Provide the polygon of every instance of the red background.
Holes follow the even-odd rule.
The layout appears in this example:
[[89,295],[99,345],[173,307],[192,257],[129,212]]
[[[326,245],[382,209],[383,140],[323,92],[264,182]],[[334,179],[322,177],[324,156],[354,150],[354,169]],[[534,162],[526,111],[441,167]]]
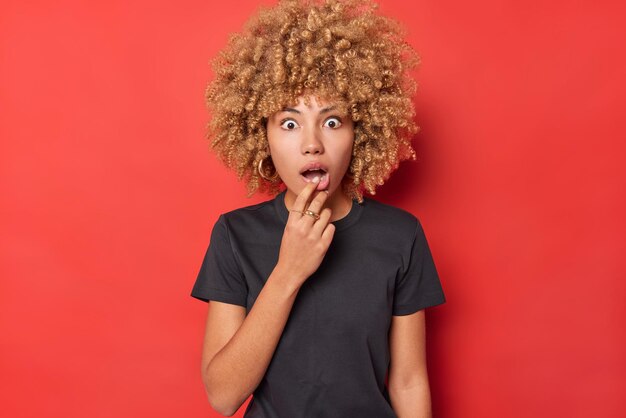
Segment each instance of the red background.
[[[211,155],[203,137],[207,116],[202,97],[210,72],[208,61],[256,8],[260,1],[216,2],[192,0],[162,1],[2,1],[0,5],[0,197],[1,201],[0,368],[0,405],[4,417],[216,417],[207,404],[198,371],[206,305],[189,297],[213,224],[220,213],[268,199],[267,195],[246,199],[244,186]],[[434,412],[436,417],[622,417],[626,413],[625,314],[625,185],[623,116],[626,108],[624,7],[617,1],[542,2],[382,0],[381,12],[396,17],[409,28],[409,40],[422,56],[417,120],[422,129],[414,141],[420,160],[404,164],[375,198],[408,210],[422,219],[449,303],[428,311],[428,348]]]

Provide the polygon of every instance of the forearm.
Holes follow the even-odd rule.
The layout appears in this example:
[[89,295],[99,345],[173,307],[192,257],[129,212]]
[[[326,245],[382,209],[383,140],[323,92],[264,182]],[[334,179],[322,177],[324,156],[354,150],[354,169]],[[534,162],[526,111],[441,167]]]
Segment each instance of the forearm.
[[227,414],[234,413],[255,389],[262,379],[268,367],[290,313],[299,288],[285,283],[293,283],[274,269],[241,326],[226,345],[215,355],[204,371],[204,382],[211,404]]
[[398,388],[389,387],[389,394],[392,407],[398,418],[432,418],[432,414],[430,390],[427,375],[416,381],[408,387]]

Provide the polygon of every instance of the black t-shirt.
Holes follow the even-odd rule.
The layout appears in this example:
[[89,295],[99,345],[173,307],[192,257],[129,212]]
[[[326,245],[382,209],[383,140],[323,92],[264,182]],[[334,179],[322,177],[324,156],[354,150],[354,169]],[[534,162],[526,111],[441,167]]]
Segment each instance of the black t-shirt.
[[[422,309],[444,303],[445,298],[423,229],[415,216],[403,210],[366,198],[361,205],[355,200],[348,215],[334,223],[336,230],[332,242],[319,268],[301,287],[272,359],[264,377],[254,392],[244,416],[248,418],[348,417],[373,418],[396,417],[390,403],[385,381],[390,359],[388,335],[392,315],[407,315]],[[283,192],[271,200],[232,211],[220,216],[213,229],[209,246],[191,295],[205,301],[212,300],[244,306],[248,313],[277,262],[282,236],[288,215]]]

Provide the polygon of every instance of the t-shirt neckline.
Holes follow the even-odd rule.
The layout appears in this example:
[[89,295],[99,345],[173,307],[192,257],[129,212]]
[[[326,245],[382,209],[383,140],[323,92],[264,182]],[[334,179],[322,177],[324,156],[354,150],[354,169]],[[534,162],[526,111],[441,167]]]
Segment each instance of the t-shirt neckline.
[[[363,210],[363,204],[359,204],[357,200],[353,198],[351,209],[346,216],[338,220],[330,222],[335,226],[336,231],[343,230],[357,222]],[[286,193],[285,189],[274,198],[274,206],[278,215],[282,221],[286,224],[289,214],[284,200]]]

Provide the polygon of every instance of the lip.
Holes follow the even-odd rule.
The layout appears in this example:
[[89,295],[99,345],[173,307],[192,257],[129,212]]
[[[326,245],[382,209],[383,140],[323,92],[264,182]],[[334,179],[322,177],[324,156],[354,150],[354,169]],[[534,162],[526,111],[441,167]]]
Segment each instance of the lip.
[[312,162],[308,163],[300,169],[299,173],[301,174],[308,170],[322,170],[326,172],[328,172],[328,168],[323,164],[319,162]]
[[300,173],[302,178],[305,183],[310,181],[302,174],[308,170],[323,170],[326,174],[322,176],[323,180],[317,186],[316,190],[324,190],[328,188],[330,184],[330,175],[327,167],[323,164],[319,162],[310,162],[300,169]]

